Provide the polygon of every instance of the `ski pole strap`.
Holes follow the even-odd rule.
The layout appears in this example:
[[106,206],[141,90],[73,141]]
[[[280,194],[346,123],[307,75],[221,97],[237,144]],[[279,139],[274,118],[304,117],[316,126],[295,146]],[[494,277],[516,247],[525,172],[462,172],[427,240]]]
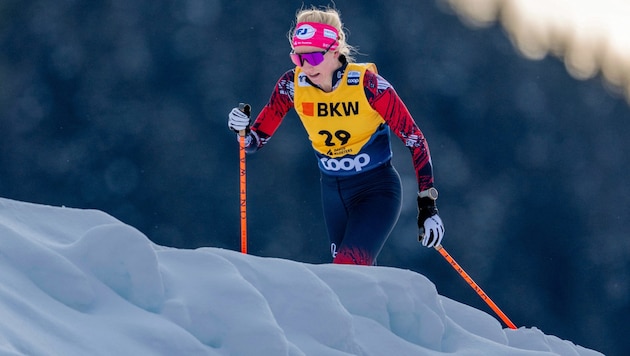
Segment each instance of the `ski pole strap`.
[[[243,103],[239,103],[239,110],[247,115],[249,119],[251,112],[251,106],[248,104]],[[239,136],[243,137],[246,136],[247,132],[247,130],[239,130]]]

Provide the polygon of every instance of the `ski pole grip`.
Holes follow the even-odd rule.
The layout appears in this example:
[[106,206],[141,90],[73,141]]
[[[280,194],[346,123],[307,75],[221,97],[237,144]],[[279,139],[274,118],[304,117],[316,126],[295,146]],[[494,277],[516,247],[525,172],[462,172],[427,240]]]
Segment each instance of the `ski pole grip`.
[[[239,103],[239,110],[244,113],[249,117],[250,117],[251,111],[251,107],[249,104],[243,103]],[[244,137],[246,134],[246,130],[239,130],[239,136]]]

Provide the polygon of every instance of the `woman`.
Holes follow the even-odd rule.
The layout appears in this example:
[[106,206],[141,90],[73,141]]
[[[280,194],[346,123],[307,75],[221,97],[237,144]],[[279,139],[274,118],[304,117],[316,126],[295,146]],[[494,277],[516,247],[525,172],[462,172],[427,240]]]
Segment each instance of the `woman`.
[[399,217],[401,208],[401,184],[399,175],[391,163],[390,130],[410,149],[418,183],[418,215],[419,239],[425,247],[440,245],[444,230],[435,202],[437,198],[429,149],[422,133],[392,86],[378,74],[374,64],[354,64],[353,48],[347,44],[338,10],[310,8],[297,12],[295,28],[290,32],[291,51],[290,56],[295,66],[279,79],[269,100],[250,128],[249,116],[235,107],[228,115],[228,127],[235,131],[246,130],[246,153],[255,152],[267,143],[291,108],[296,110],[308,134],[319,163],[324,214],[334,263],[373,265],[383,246]]

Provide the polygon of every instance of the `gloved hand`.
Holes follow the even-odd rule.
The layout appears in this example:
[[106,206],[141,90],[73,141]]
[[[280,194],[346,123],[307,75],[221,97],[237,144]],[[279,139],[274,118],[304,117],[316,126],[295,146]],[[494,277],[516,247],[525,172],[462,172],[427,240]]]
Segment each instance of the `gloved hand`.
[[418,227],[419,229],[418,238],[422,245],[430,248],[441,244],[445,231],[442,221],[438,214],[438,210],[436,206],[435,200],[428,197],[417,197],[418,207]]
[[[250,123],[249,112],[245,112],[238,108],[233,108],[228,116],[228,127],[232,130],[238,133],[244,129],[247,134],[249,131]],[[248,111],[250,110],[245,110]]]

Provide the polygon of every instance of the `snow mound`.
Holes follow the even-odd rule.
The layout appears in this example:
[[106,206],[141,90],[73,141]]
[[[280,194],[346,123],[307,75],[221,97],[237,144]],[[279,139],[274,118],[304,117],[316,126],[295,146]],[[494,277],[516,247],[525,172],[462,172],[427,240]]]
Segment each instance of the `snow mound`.
[[439,295],[431,282],[421,274],[394,268],[300,263],[287,260],[257,257],[217,248],[185,250],[157,246],[138,230],[100,211],[38,205],[0,198],[0,354],[5,355],[286,355],[444,355],[602,355],[534,328],[506,329],[491,315]]

